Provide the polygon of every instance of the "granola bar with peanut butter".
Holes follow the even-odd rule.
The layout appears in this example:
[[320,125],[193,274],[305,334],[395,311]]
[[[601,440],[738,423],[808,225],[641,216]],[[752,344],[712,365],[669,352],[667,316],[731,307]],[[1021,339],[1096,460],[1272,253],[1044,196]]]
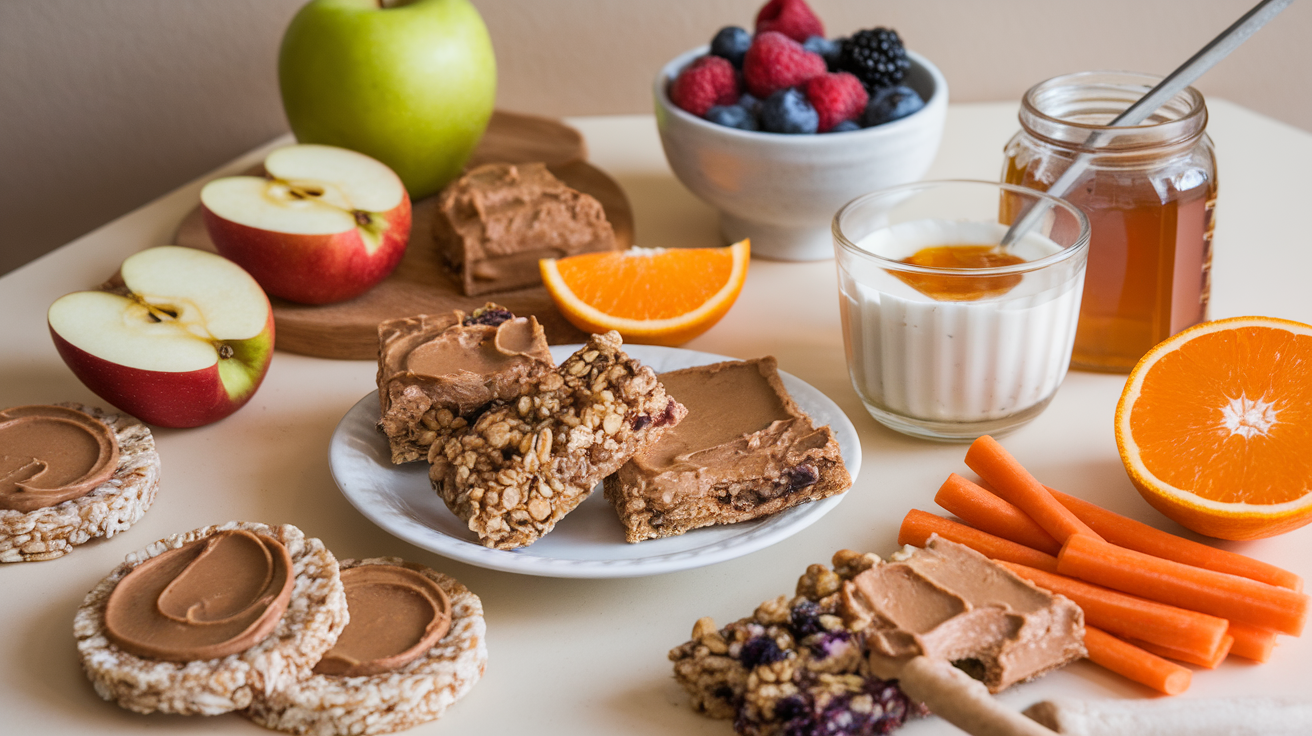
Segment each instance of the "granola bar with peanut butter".
[[502,549],[520,548],[537,540],[593,491],[595,485],[685,416],[686,409],[667,394],[652,370],[623,353],[618,333],[593,335],[587,344],[517,399],[495,401],[476,420],[433,445],[429,453],[431,484],[449,508],[466,523],[484,546]]
[[861,622],[847,620],[840,595],[845,581],[880,563],[877,556],[843,549],[833,556],[833,569],[815,563],[798,581],[794,597],[781,596],[763,603],[749,616],[718,629],[711,617],[700,618],[693,627],[691,640],[669,651],[677,682],[690,694],[693,708],[711,718],[733,719],[735,732],[748,736],[786,736],[790,734],[817,733],[851,736],[890,733],[907,719],[927,713],[922,705],[912,701],[891,681],[885,681],[870,673]]

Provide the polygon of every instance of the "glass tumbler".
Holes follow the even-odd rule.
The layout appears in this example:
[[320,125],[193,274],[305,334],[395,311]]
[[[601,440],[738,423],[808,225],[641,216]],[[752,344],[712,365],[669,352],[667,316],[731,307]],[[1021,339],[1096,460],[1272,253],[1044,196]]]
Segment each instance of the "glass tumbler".
[[[1067,202],[1028,188],[984,181],[941,181],[916,183],[866,194],[844,205],[831,223],[837,259],[842,323],[847,362],[853,386],[871,415],[886,426],[910,435],[941,440],[971,440],[983,434],[1000,434],[1031,420],[1046,407],[1067,373],[1080,303],[1090,234],[1087,216]],[[1034,207],[1042,216],[1009,246],[1000,245],[1011,224]]]

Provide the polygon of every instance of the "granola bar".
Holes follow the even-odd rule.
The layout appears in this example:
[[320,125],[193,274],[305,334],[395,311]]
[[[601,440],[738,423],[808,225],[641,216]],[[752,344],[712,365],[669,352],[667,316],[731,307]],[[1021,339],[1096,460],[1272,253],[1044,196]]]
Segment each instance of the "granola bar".
[[908,699],[893,682],[881,680],[869,671],[864,634],[843,617],[841,590],[844,582],[880,562],[876,555],[843,550],[833,556],[834,570],[813,564],[799,580],[794,598],[784,596],[762,603],[751,616],[717,629],[712,618],[701,618],[694,625],[691,640],[670,651],[676,679],[691,696],[694,709],[712,718],[733,719],[735,732],[748,736],[787,736],[812,733],[851,736],[889,733],[909,718],[927,714],[923,706]]
[[425,459],[431,444],[467,423],[467,418],[495,399],[515,399],[554,366],[543,330],[534,317],[518,317],[492,302],[468,315],[459,310],[440,315],[423,315],[386,321],[379,325],[380,348],[377,379],[380,404],[379,428],[388,436],[393,464]]
[[429,453],[431,483],[448,507],[470,526],[484,546],[506,550],[526,546],[542,536],[591,492],[597,483],[687,414],[683,406],[668,396],[652,370],[627,356],[621,349],[621,338],[614,331],[592,336],[588,343],[516,400],[497,400],[471,425],[458,429],[446,442],[434,444]]
[[665,388],[689,409],[689,419],[637,454],[605,481],[605,495],[625,524],[627,542],[678,535],[700,527],[745,521],[773,514],[803,503],[845,492],[852,484],[835,435],[828,426],[817,426],[789,395],[779,375],[774,357],[743,361],[731,361],[673,371],[659,376]]
[[438,253],[459,278],[465,294],[471,296],[541,285],[538,260],[617,249],[614,231],[599,201],[564,184],[541,163],[489,163],[468,172],[440,193],[433,223],[433,238]]

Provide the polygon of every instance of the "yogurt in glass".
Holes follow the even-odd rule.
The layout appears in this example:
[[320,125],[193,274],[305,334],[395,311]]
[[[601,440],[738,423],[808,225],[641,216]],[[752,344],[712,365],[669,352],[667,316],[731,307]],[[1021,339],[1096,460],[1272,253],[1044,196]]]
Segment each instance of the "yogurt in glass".
[[[1069,365],[1082,290],[1088,239],[1087,221],[1072,207],[1040,193],[986,182],[941,182],[912,185],[859,198],[844,208],[835,219],[841,310],[848,365],[854,387],[870,413],[885,425],[910,434],[940,439],[969,439],[1014,428],[1038,415],[1053,397]],[[916,255],[954,245],[954,250],[1003,253],[1009,262],[980,268],[924,264]],[[1008,228],[998,214],[1018,210],[1027,204],[1050,207],[1043,223],[1029,230],[1006,249],[997,248]],[[947,197],[937,188],[964,188],[969,196]],[[959,209],[974,199],[982,199],[967,215]]]

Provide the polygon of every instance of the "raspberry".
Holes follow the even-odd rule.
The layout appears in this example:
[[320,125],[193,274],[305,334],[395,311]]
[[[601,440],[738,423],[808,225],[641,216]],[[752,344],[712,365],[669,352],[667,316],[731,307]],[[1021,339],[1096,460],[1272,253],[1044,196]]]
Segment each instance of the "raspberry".
[[870,98],[859,79],[847,72],[825,74],[812,79],[805,85],[805,93],[808,100],[816,110],[819,116],[818,131],[822,133],[830,130],[841,122],[855,120],[862,114]]
[[743,73],[747,88],[754,97],[763,99],[780,90],[803,84],[813,78],[826,73],[827,69],[823,57],[807,51],[799,43],[778,32],[767,31],[758,34],[744,57]]
[[704,116],[711,107],[717,105],[730,105],[736,102],[740,93],[739,82],[733,65],[726,59],[715,56],[702,56],[683,69],[670,86],[669,95],[675,105],[699,117]]
[[804,0],[770,0],[759,11],[756,20],[755,30],[758,35],[763,32],[774,31],[781,33],[800,43],[805,41],[810,36],[824,36],[823,25]]
[[895,30],[880,27],[857,32],[843,42],[838,65],[841,70],[853,73],[871,93],[880,88],[893,86],[900,82],[910,65],[903,43]]

